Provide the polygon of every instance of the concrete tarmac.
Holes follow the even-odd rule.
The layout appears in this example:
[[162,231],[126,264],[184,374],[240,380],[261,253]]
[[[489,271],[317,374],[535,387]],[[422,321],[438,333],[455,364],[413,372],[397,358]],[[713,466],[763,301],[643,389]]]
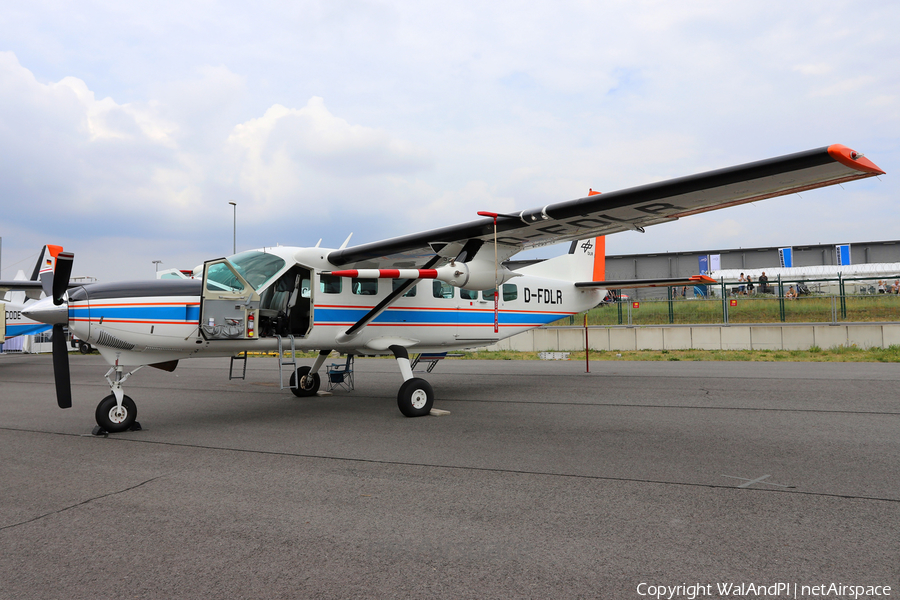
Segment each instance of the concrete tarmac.
[[[74,408],[56,408],[50,356],[0,355],[0,599],[162,598],[637,598],[668,597],[695,598],[758,597],[761,593],[727,594],[720,585],[768,586],[779,597],[838,598],[853,596],[812,594],[814,585],[873,586],[868,597],[900,597],[900,364],[688,362],[594,362],[588,375],[582,362],[444,360],[428,377],[447,416],[406,419],[395,406],[401,377],[393,359],[357,359],[355,391],[301,400],[279,387],[276,359],[250,359],[247,380],[228,380],[228,359],[184,360],[173,374],[145,367],[124,384],[135,403],[143,430],[101,437],[90,436],[97,402],[110,391],[103,377],[108,367],[99,356],[71,355]],[[889,596],[877,596],[875,586],[890,586]]]

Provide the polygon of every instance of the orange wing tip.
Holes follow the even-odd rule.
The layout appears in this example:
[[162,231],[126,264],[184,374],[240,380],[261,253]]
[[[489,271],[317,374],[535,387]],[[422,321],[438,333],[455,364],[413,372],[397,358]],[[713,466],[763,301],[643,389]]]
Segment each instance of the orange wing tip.
[[832,158],[848,167],[861,171],[881,175],[886,173],[872,162],[859,153],[845,146],[838,144],[828,146],[828,153]]
[[707,276],[703,275],[696,275],[689,278],[691,282],[702,284],[713,284],[717,283],[717,281]]

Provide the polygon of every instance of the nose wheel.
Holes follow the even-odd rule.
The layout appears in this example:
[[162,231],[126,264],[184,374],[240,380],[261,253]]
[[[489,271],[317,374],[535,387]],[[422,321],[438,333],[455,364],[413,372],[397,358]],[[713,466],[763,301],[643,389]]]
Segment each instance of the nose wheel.
[[123,432],[132,428],[136,422],[136,405],[132,399],[126,395],[124,396],[120,407],[114,394],[110,394],[102,400],[98,405],[95,414],[96,421],[99,427],[104,430],[111,433]]

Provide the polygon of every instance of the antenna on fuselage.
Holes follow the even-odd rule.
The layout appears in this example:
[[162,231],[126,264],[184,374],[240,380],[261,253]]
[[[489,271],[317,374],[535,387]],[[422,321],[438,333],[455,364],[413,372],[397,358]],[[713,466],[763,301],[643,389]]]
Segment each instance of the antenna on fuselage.
[[352,231],[340,247],[339,249],[345,249],[347,246],[353,234]]

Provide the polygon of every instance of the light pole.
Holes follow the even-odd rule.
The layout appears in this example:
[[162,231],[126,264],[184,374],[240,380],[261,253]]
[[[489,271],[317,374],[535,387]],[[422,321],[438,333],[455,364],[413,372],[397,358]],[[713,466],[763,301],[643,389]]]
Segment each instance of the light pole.
[[227,202],[233,206],[233,254],[236,254],[236,202],[232,201]]
[[155,269],[158,274],[158,265],[162,263],[162,261],[160,260],[153,260],[152,263],[155,264]]

